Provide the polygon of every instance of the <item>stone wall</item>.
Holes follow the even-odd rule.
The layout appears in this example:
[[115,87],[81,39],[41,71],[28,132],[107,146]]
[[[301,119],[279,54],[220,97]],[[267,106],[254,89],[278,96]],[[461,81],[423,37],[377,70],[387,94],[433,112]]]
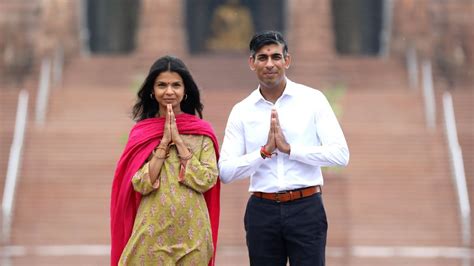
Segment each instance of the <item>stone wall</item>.
[[176,1],[172,0],[142,0],[140,9],[141,11],[138,34],[137,47],[137,52],[152,56],[160,56],[164,54],[172,54],[180,56],[187,53],[186,39],[185,36],[186,32],[184,14],[184,6],[185,0]]
[[[474,36],[473,23],[474,5],[472,0],[393,0],[393,20],[391,38],[391,55],[403,59],[407,48],[412,45],[417,49],[420,58],[431,58],[437,71],[451,83],[460,80],[474,78]],[[5,0],[0,2],[0,71],[12,74],[3,76],[14,76],[16,80],[29,71],[32,65],[43,56],[52,54],[57,47],[62,46],[65,52],[66,59],[80,51],[79,22],[79,12],[81,1],[71,0]],[[286,2],[286,34],[293,57],[299,61],[332,61],[335,57],[334,38],[332,20],[331,0],[293,0]],[[141,0],[139,27],[137,37],[137,53],[147,56],[158,56],[166,53],[180,56],[188,54],[185,20],[185,0]]]
[[79,48],[77,6],[80,1],[68,0],[7,0],[0,3],[0,73],[0,82],[20,82],[25,76],[29,74],[36,64],[45,56],[52,56],[57,48],[61,46],[66,58],[78,52]]
[[38,56],[51,56],[59,46],[63,48],[66,55],[67,56],[75,54],[80,50],[79,35],[78,27],[79,23],[79,17],[78,19],[80,1],[68,0],[42,0],[38,20],[39,26],[36,44]]
[[29,72],[34,61],[35,55],[34,50],[34,46],[36,35],[37,13],[39,8],[38,4],[33,1],[29,3],[21,1],[16,2],[12,1],[0,2],[0,73],[1,71],[0,80],[2,83],[8,81],[19,82],[25,74]]
[[453,0],[447,1],[425,0],[400,0],[394,2],[394,16],[392,38],[392,51],[396,56],[404,57],[407,47],[414,46],[417,50],[420,59],[431,59],[436,69],[437,73],[447,80],[449,84],[453,85],[458,82],[466,81],[472,81],[474,77],[474,29],[473,31],[474,20],[472,16],[474,13],[474,6],[473,1],[467,0]]
[[290,52],[296,60],[318,60],[329,59],[335,56],[334,41],[334,37],[332,31],[332,13],[330,0],[317,1],[311,0],[298,0],[294,1],[287,1],[287,10],[288,19],[287,34]]

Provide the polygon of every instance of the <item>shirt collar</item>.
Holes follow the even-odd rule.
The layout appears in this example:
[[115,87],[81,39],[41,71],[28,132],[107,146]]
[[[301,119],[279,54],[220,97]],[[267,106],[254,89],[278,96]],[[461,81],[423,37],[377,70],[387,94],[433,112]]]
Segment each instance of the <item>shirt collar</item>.
[[[286,85],[285,89],[280,97],[281,98],[287,95],[290,96],[296,95],[295,94],[296,90],[295,89],[295,83],[290,80],[287,77],[286,79]],[[252,101],[252,102],[257,103],[260,101],[266,101],[261,94],[259,88],[260,90],[260,85],[251,93],[250,97]]]

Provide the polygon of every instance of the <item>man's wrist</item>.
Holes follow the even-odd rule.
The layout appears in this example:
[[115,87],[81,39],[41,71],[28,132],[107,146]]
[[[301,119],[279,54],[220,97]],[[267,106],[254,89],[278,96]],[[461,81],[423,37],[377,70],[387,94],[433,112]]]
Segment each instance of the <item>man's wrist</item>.
[[291,145],[289,144],[287,144],[287,148],[284,150],[286,151],[282,151],[285,153],[289,155],[290,155],[291,151]]
[[262,158],[262,159],[271,158],[272,156],[277,154],[278,153],[268,151],[268,148],[267,150],[266,145],[262,146],[261,145],[260,154]]

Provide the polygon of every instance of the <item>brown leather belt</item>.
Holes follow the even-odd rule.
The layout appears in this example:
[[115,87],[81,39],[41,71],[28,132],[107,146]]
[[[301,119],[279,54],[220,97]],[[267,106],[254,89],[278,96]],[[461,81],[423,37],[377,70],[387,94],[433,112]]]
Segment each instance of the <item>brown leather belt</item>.
[[321,186],[317,185],[319,186],[306,187],[306,188],[288,191],[275,193],[255,192],[253,192],[253,195],[260,198],[271,200],[278,202],[286,202],[295,200],[313,195],[322,191]]

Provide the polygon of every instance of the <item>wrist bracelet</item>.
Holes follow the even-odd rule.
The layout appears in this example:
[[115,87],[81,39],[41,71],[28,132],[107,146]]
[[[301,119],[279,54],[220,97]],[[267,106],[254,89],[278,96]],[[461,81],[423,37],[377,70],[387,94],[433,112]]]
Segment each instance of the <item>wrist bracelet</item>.
[[188,160],[192,158],[193,155],[190,151],[189,155],[185,156],[182,156],[178,154],[178,157],[182,160]]
[[153,153],[154,156],[157,151],[158,150],[162,150],[166,152],[164,153],[167,153],[167,149],[159,146],[155,147],[155,148],[152,153]]
[[178,152],[178,157],[182,160],[188,160],[192,158],[193,154],[189,148],[188,149],[189,154],[186,156],[181,156]]
[[265,146],[261,146],[260,153],[260,154],[263,159],[270,158],[271,158],[273,154],[277,154],[275,153],[269,153],[269,152],[265,150]]
[[154,155],[152,156],[158,159],[164,159],[168,158],[168,154],[164,154],[166,155],[162,157],[157,155]]
[[[157,146],[153,151],[152,153],[154,158],[155,156],[158,159],[165,159],[167,158],[169,154],[168,155],[167,149],[159,146]],[[165,154],[164,156],[158,156],[157,154],[157,150],[162,150],[166,153]]]
[[166,152],[167,150],[168,149],[158,146],[153,150],[156,152],[156,150],[162,150]]

